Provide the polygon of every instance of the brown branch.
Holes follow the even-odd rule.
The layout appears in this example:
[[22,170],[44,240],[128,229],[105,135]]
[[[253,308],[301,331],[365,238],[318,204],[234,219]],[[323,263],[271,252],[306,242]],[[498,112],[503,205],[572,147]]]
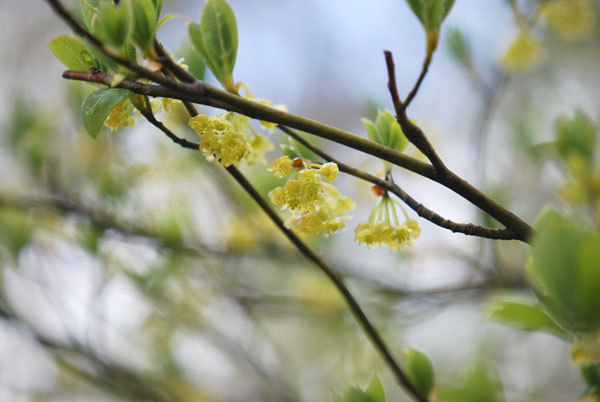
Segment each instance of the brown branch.
[[[406,99],[403,104],[403,108],[406,109],[410,104],[418,92],[423,81],[427,73],[432,60],[433,52],[428,51],[422,66],[421,72],[414,86],[408,95]],[[386,60],[388,52],[391,58],[392,56],[390,51],[386,51]]]
[[[513,213],[507,210],[454,173],[449,171],[449,176],[439,176],[432,166],[399,152],[335,128],[244,99],[236,95],[226,94],[229,101],[215,100],[209,91],[203,95],[195,94],[191,91],[182,92],[160,85],[147,84],[125,79],[115,87],[128,89],[140,94],[156,97],[166,97],[206,105],[240,113],[253,118],[274,122],[304,131],[362,151],[385,160],[437,182],[443,185],[469,201],[515,232],[518,240],[528,242],[534,230],[529,225]],[[94,74],[70,71],[64,71],[63,78],[101,83],[110,86],[113,78],[99,71]]]
[[[307,246],[296,234],[286,227],[282,219],[244,176],[234,165],[230,165],[226,170],[235,179],[263,210],[273,222],[305,257],[317,265],[325,275],[329,278],[345,300],[351,312],[367,337],[392,371],[398,383],[416,400],[422,402],[427,402],[427,398],[421,395],[419,391],[415,388],[403,370],[390,351],[387,345],[377,330],[370,321],[350,291],[346,286],[341,277]],[[154,119],[149,121],[172,139],[177,136],[163,125],[156,125]]]
[[470,224],[457,223],[443,217],[421,204],[404,191],[401,187],[391,181],[384,180],[361,170],[354,168],[339,161],[329,155],[305,139],[296,132],[285,126],[277,126],[283,131],[297,141],[328,162],[335,162],[341,171],[376,185],[396,195],[421,217],[439,226],[458,233],[492,239],[511,240],[519,238],[514,232],[506,228],[490,228],[469,223]]
[[431,54],[428,55],[424,64],[423,70],[414,88],[405,102],[401,102],[399,98],[398,93],[395,75],[395,67],[391,51],[386,50],[384,52],[388,74],[388,88],[392,98],[397,120],[401,127],[405,136],[414,145],[428,158],[438,175],[443,178],[447,178],[452,174],[443,162],[421,129],[410,121],[406,113],[406,108],[415,95],[427,71],[428,66],[431,60]]

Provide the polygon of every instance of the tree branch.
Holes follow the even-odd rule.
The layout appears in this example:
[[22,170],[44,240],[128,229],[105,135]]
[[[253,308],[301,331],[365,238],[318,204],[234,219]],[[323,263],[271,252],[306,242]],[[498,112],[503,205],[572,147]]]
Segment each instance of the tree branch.
[[396,195],[421,217],[439,226],[458,233],[492,239],[511,240],[517,238],[517,235],[509,229],[505,228],[489,228],[473,224],[467,224],[457,223],[444,218],[435,212],[429,209],[414,199],[395,183],[381,179],[373,175],[340,162],[312,144],[294,131],[284,126],[277,126],[284,132],[325,160],[329,162],[335,162],[341,171],[376,185]]
[[[411,382],[390,351],[380,334],[370,321],[350,291],[346,286],[340,276],[309,248],[294,232],[287,228],[279,216],[268,203],[234,165],[230,165],[226,170],[254,200],[275,224],[304,256],[318,266],[324,274],[328,277],[344,298],[351,312],[367,337],[392,371],[398,383],[417,401],[427,402],[427,398],[421,395]],[[172,137],[178,137],[162,124],[155,124],[156,120],[153,116],[149,121],[175,142],[181,143]],[[198,150],[197,147],[188,149]],[[147,113],[152,114],[149,110]]]
[[[441,184],[453,191],[484,211],[504,225],[514,231],[518,240],[527,242],[534,231],[528,224],[474,187],[454,173],[449,171],[449,176],[439,176],[432,165],[425,163],[394,150],[336,128],[299,116],[285,112],[215,89],[219,93],[224,93],[219,97],[228,101],[212,98],[212,92],[208,91],[200,95],[189,89],[195,88],[196,83],[183,93],[161,85],[145,84],[140,82],[125,79],[116,86],[141,94],[156,97],[166,97],[215,107],[243,114],[252,118],[268,121],[298,129],[364,152],[390,162]],[[62,76],[67,79],[81,80],[99,83],[110,86],[112,82],[112,77],[98,71],[94,73],[87,73],[71,71],[65,71]]]

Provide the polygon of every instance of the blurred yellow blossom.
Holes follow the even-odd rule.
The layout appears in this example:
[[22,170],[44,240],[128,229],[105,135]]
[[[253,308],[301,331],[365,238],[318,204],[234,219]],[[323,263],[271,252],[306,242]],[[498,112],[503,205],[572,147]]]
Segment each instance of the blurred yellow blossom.
[[125,100],[119,104],[111,111],[104,124],[112,131],[116,131],[119,127],[123,127],[128,126],[133,130],[136,124],[136,118],[129,113],[132,106],[129,100]]
[[578,40],[586,37],[591,34],[595,21],[595,14],[592,2],[588,0],[548,0],[550,1],[541,2],[538,9],[538,13],[540,17],[548,26],[559,34],[563,38],[567,40]]
[[274,161],[271,165],[267,170],[273,173],[274,176],[278,178],[288,177],[291,173],[292,161],[288,156],[282,156]]
[[543,50],[542,43],[533,37],[529,30],[522,30],[515,40],[512,43],[502,58],[502,64],[505,69],[511,72],[516,72],[525,71],[532,68],[540,62],[543,56]]

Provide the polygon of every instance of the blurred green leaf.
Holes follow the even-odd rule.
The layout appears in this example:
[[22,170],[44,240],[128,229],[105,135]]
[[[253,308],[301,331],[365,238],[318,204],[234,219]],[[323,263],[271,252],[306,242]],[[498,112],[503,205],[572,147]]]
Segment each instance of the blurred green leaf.
[[499,402],[504,401],[502,389],[489,368],[483,364],[479,364],[468,372],[465,377],[463,384],[457,386],[443,387],[439,389],[437,402]]
[[32,227],[31,223],[26,215],[18,211],[9,209],[0,209],[0,247],[4,247],[15,257],[19,252],[30,240],[32,232]]
[[77,71],[88,72],[90,66],[95,66],[95,63],[92,57],[89,53],[81,40],[64,35],[54,38],[49,44],[50,49],[59,60],[70,70]]
[[238,38],[237,25],[234,13],[231,8],[225,0],[207,0],[203,8],[199,24],[191,22],[188,26],[189,37],[192,44],[202,56],[206,64],[215,76],[227,90],[233,91],[234,87],[233,76],[232,75],[236,60],[238,43]]
[[81,113],[84,126],[91,137],[96,139],[106,119],[114,107],[135,93],[125,89],[109,88],[101,88],[90,93],[84,100],[81,106]]
[[556,145],[561,156],[567,160],[573,156],[580,157],[587,162],[588,166],[593,166],[595,148],[598,131],[598,126],[585,114],[581,111],[577,111],[572,118],[566,117],[559,118],[556,123],[555,128],[557,140]]
[[421,394],[427,396],[431,391],[435,382],[435,376],[433,366],[427,355],[415,349],[412,348],[408,350],[405,356],[404,366],[407,374],[411,382]]
[[566,335],[565,331],[552,320],[539,304],[535,301],[519,302],[499,299],[491,303],[490,308],[490,312],[489,319],[513,326],[529,331],[545,331],[563,337]]
[[588,227],[577,221],[574,217],[563,215],[552,209],[547,209],[540,217],[536,225],[537,233],[532,245],[532,275],[536,283],[540,285],[542,294],[538,294],[554,319],[567,329],[575,331],[589,330],[600,325],[600,317],[597,313],[600,307],[600,255],[597,251],[600,247],[600,236]]
[[471,51],[470,44],[467,39],[463,33],[459,28],[454,27],[449,29],[446,35],[446,42],[449,50],[451,54],[458,62],[464,66],[471,66]]
[[386,402],[385,392],[384,391],[383,386],[381,382],[377,376],[374,376],[371,382],[366,391],[366,393],[369,397],[372,402]]
[[86,26],[90,31],[92,28],[92,23],[93,17],[99,13],[99,0],[80,0],[82,12],[84,20]]
[[162,14],[163,4],[163,0],[152,0],[152,1],[154,4],[155,11],[154,13],[155,17],[155,21],[158,22],[160,18],[161,12]]

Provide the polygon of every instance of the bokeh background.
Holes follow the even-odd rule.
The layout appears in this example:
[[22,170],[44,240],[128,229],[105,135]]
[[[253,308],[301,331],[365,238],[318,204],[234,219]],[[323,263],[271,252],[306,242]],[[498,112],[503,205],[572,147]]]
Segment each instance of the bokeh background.
[[[0,401],[111,401],[116,400],[205,401],[326,401],[349,385],[365,386],[376,373],[381,378],[390,401],[407,400],[325,277],[302,258],[222,170],[194,153],[176,147],[141,119],[134,130],[103,131],[97,141],[84,133],[78,107],[90,87],[61,79],[63,67],[47,47],[51,38],[70,32],[43,0],[0,1],[0,276]],[[554,137],[555,118],[581,109],[598,122],[600,115],[600,32],[596,25],[580,40],[566,39],[535,18],[536,1],[517,2],[543,47],[543,55],[524,71],[507,71],[500,62],[519,31],[507,0],[457,0],[442,30],[440,46],[428,75],[410,110],[410,116],[423,127],[450,168],[532,224],[545,205],[564,206],[556,191],[566,177],[543,145]],[[370,250],[353,242],[355,224],[365,221],[377,201],[368,184],[340,175],[338,187],[358,203],[347,230],[335,236],[306,238],[344,277],[397,355],[411,346],[429,354],[440,385],[458,383],[463,373],[484,363],[509,401],[573,401],[584,388],[577,367],[570,362],[567,344],[549,335],[522,332],[487,321],[486,303],[502,293],[527,294],[524,277],[528,248],[519,242],[483,240],[453,233],[419,219],[423,234],[414,246],[397,253],[377,248]],[[245,83],[257,96],[286,106],[293,112],[366,136],[360,117],[374,118],[377,108],[390,108],[383,49],[395,54],[400,91],[406,94],[417,77],[424,54],[425,36],[404,0],[307,0],[303,1],[229,0],[237,18],[240,41],[234,78]],[[424,178],[396,168],[394,178],[410,195],[443,216],[459,222],[493,223],[463,199]],[[341,160],[374,173],[382,164],[375,158],[311,137],[318,144]],[[458,28],[470,42],[472,69],[460,64],[445,43],[450,28]],[[176,55],[185,36],[185,20],[176,18],[159,30],[159,39]],[[199,19],[202,1],[168,0],[163,11]],[[262,165],[244,169],[251,181],[265,193],[276,184]],[[189,135],[182,116],[161,116],[183,135]],[[271,140],[284,144],[288,140],[275,132]],[[282,154],[278,148],[267,155],[270,160]],[[589,2],[596,16],[599,2]],[[64,1],[75,10],[79,2]]]

